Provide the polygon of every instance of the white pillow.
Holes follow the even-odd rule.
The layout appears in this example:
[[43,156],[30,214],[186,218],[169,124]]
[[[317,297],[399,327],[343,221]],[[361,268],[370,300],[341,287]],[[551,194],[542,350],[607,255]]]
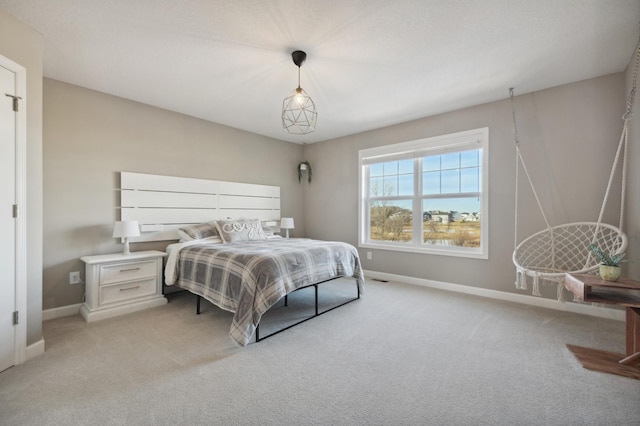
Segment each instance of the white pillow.
[[266,222],[261,222],[263,231],[264,231],[266,237],[269,237],[274,235],[274,233],[273,229],[269,226],[268,226]]

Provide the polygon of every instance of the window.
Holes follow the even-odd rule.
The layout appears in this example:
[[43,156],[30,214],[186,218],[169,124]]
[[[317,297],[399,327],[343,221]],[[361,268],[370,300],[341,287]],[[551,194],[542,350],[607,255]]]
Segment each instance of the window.
[[386,249],[488,259],[488,127],[453,134],[362,150],[359,152],[360,172],[360,246]]

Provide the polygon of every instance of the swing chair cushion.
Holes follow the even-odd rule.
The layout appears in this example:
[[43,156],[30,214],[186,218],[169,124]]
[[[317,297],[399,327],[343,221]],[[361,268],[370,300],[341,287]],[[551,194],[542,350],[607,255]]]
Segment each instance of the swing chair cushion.
[[513,254],[513,262],[520,271],[533,274],[543,278],[560,280],[564,278],[564,273],[589,273],[598,269],[598,260],[590,253],[589,246],[593,243],[599,247],[605,252],[613,254],[623,253],[627,246],[627,236],[616,227],[607,224],[591,222],[581,222],[554,226],[536,233],[521,242],[516,248]]

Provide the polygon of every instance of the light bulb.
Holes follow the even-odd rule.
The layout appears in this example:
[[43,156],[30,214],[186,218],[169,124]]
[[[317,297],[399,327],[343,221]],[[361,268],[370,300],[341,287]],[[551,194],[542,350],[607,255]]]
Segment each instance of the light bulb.
[[302,93],[302,89],[299,87],[296,89],[295,100],[298,105],[303,105],[305,100],[303,95]]

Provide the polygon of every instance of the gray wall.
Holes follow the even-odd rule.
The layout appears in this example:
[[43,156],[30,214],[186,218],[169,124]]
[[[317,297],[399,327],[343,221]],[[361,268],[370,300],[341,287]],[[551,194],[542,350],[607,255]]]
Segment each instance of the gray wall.
[[42,338],[42,266],[43,262],[42,221],[42,111],[42,61],[43,53],[42,36],[0,8],[0,55],[8,58],[26,68],[27,74],[27,96],[26,100],[27,114],[27,144],[26,151],[27,197],[23,212],[26,212],[27,242],[27,311],[26,315],[27,327],[27,345],[33,344]]
[[[283,215],[294,217],[296,224],[295,235],[304,235],[302,194],[303,186],[298,183],[296,167],[302,158],[303,146],[261,136],[134,102],[49,79],[44,79],[44,260],[43,309],[81,303],[84,291],[84,285],[68,285],[69,271],[85,271],[80,256],[117,252],[123,249],[111,235],[113,222],[119,218],[118,201],[119,171],[124,171],[281,186],[281,210]],[[132,250],[165,249],[166,243],[132,243]]]
[[[307,146],[303,155],[313,165],[314,181],[305,193],[305,225],[309,237],[346,240],[354,245],[358,243],[358,150],[372,147],[489,126],[490,146],[490,204],[489,260],[482,260],[368,249],[360,251],[364,268],[369,270],[511,292],[519,292],[514,286],[515,269],[511,260],[514,238],[514,193],[515,161],[510,102],[504,100]],[[624,109],[625,85],[624,74],[620,73],[521,96],[515,98],[522,151],[551,224],[596,220],[599,212],[622,126],[621,116]],[[519,240],[543,228],[544,222],[528,186],[523,177],[520,182]],[[609,201],[605,222],[617,224],[620,199],[620,181],[618,177]],[[543,296],[555,298],[555,288],[542,288]],[[366,260],[365,251],[372,251],[372,261]],[[638,187],[638,178],[631,186]]]
[[[627,252],[627,258],[633,262],[625,264],[629,277],[636,280],[640,280],[640,166],[640,124],[640,100],[636,94],[635,103],[633,107],[634,115],[630,122],[628,141],[628,154],[627,191],[625,215],[625,231],[629,239],[629,246]],[[627,69],[626,76],[626,89],[627,93],[631,92],[633,73],[633,58]]]

